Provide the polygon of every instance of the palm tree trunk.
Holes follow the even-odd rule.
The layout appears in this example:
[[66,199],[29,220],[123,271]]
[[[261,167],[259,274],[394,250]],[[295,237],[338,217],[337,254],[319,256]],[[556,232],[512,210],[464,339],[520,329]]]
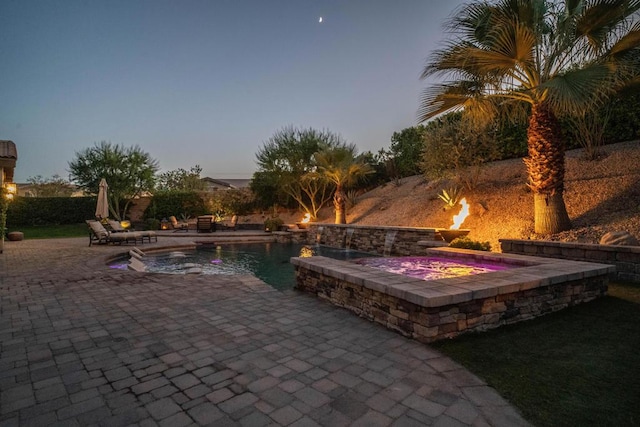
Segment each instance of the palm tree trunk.
[[334,201],[333,199],[335,211],[336,216],[335,217],[335,224],[346,224],[346,198],[342,186],[337,185],[334,195]]
[[570,229],[571,225],[563,198],[565,163],[565,149],[560,127],[557,118],[545,104],[533,105],[527,134],[528,140],[528,157],[524,159],[527,168],[529,180],[528,185],[534,193],[534,204],[535,232],[541,234],[552,234]]

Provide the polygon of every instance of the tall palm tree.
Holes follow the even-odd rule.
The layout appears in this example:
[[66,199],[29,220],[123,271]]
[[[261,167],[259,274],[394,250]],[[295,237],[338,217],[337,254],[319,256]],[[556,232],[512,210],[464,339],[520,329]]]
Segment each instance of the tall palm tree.
[[577,113],[600,102],[628,81],[638,79],[640,64],[640,24],[638,20],[639,0],[499,0],[491,2],[479,1],[463,6],[451,20],[448,29],[454,37],[444,48],[434,53],[425,67],[422,76],[442,75],[449,78],[447,82],[434,86],[423,93],[418,120],[423,121],[444,112],[461,108],[486,117],[501,109],[517,110],[516,104],[529,105],[528,156],[524,159],[528,173],[528,185],[534,194],[535,233],[554,233],[571,228],[563,197],[565,148],[557,116],[568,113]]
[[333,200],[336,215],[335,220],[336,224],[346,224],[346,197],[344,190],[365,175],[373,172],[372,168],[360,158],[357,157],[357,151],[355,145],[344,145],[325,149],[314,154],[318,170],[325,179],[335,185],[335,190]]

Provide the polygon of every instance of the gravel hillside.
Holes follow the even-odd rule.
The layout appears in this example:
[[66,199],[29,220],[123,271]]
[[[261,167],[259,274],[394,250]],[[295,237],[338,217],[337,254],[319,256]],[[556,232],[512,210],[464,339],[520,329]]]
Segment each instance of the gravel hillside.
[[[600,161],[586,161],[581,158],[581,150],[567,151],[565,191],[565,201],[573,226],[572,230],[554,235],[534,235],[533,230],[533,196],[526,186],[526,171],[521,158],[490,163],[484,168],[476,190],[463,192],[471,207],[471,213],[461,228],[471,228],[470,239],[490,242],[494,251],[500,250],[498,240],[502,238],[539,239],[596,243],[606,232],[624,230],[640,239],[640,140],[605,146],[607,156]],[[456,211],[444,210],[444,203],[437,197],[443,188],[448,188],[452,185],[447,181],[427,182],[420,175],[402,179],[399,185],[389,183],[361,195],[354,206],[349,209],[347,219],[352,224],[440,227],[447,228],[452,224],[452,216]],[[332,222],[334,217],[330,208],[320,214],[320,222]],[[282,217],[287,222],[299,221],[299,214]]]

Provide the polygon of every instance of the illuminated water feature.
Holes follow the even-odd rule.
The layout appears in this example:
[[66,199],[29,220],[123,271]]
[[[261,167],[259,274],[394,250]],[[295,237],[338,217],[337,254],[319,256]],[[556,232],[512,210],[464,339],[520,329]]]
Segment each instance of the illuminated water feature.
[[[245,244],[227,244],[220,246],[202,246],[196,250],[186,251],[179,251],[145,256],[142,260],[148,272],[172,274],[183,274],[196,273],[208,275],[227,275],[252,274],[279,290],[292,289],[295,284],[295,276],[294,267],[289,263],[290,257],[309,257],[318,255],[341,260],[350,260],[366,257],[377,256],[371,254],[357,251],[318,245],[286,244],[276,243],[249,243]],[[111,268],[127,269],[127,262],[121,260],[110,263]]]
[[468,260],[452,259],[440,257],[398,257],[394,258],[369,258],[357,260],[356,263],[367,266],[379,269],[392,273],[399,274],[424,280],[434,280],[485,273],[506,270],[517,266],[501,263],[494,263],[485,261],[477,262],[470,259]]
[[390,256],[396,236],[398,232],[397,230],[390,230],[386,233],[385,237],[385,241],[384,245],[383,254],[385,256]]

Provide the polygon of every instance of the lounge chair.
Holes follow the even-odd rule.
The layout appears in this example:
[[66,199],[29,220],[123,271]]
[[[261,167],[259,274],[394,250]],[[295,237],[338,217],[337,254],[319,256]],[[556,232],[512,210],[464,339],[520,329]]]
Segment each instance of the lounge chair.
[[142,244],[146,238],[150,244],[152,239],[154,239],[154,242],[157,242],[157,236],[155,232],[150,230],[140,231],[133,231],[123,228],[119,221],[111,220],[106,220],[113,233],[135,233],[139,238]]
[[169,219],[171,223],[175,233],[176,232],[180,230],[185,230],[183,231],[188,232],[188,223],[183,221],[179,222],[175,216],[170,216]]
[[94,241],[100,244],[117,243],[119,244],[133,242],[135,242],[142,237],[135,232],[131,233],[112,233],[105,229],[105,228],[99,221],[91,220],[86,221],[89,227],[89,246],[91,246]]
[[215,231],[215,223],[212,215],[207,215],[203,216],[197,216],[196,231],[199,232],[210,232]]
[[237,227],[238,217],[237,215],[233,215],[230,222],[228,223],[222,223],[217,225],[222,229],[220,230],[227,230],[236,231]]

